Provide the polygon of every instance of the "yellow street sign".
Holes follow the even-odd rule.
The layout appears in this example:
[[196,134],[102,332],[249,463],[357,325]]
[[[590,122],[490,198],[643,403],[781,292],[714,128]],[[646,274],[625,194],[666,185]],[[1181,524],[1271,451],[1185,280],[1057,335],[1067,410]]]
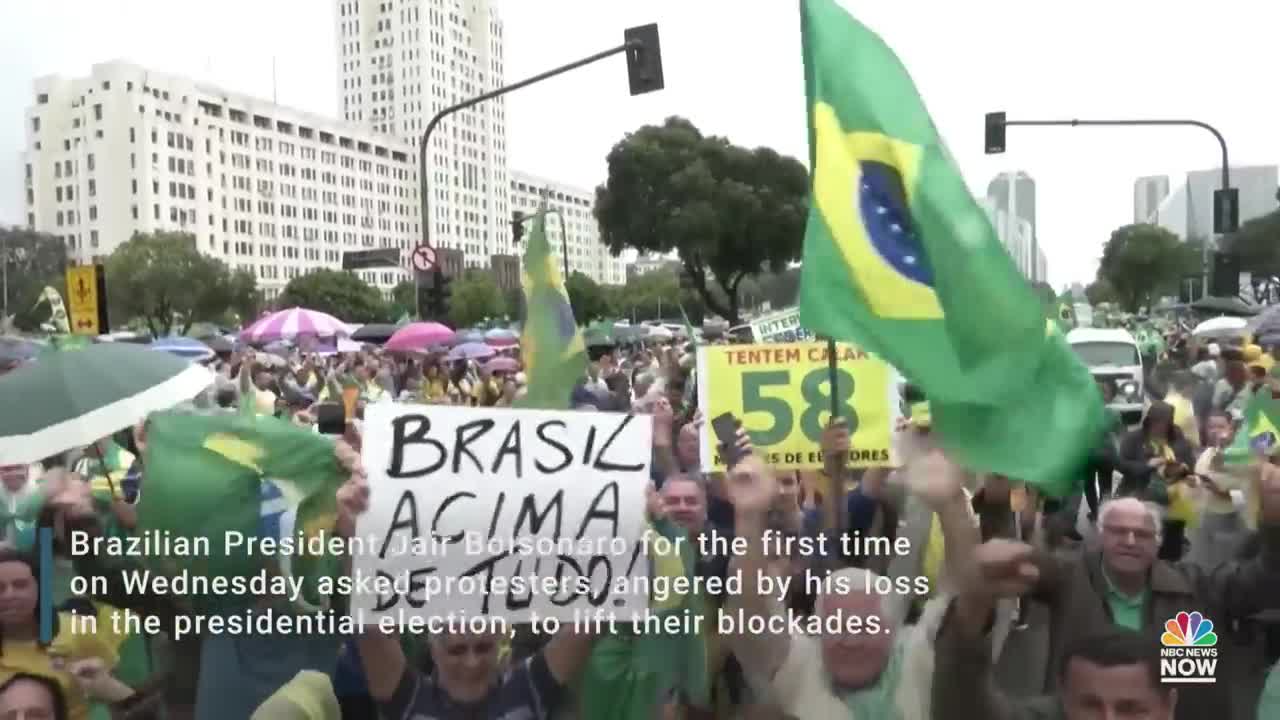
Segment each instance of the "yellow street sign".
[[100,325],[100,300],[98,290],[98,273],[96,265],[83,265],[67,268],[66,273],[67,298],[71,330],[73,334],[98,335],[106,331]]

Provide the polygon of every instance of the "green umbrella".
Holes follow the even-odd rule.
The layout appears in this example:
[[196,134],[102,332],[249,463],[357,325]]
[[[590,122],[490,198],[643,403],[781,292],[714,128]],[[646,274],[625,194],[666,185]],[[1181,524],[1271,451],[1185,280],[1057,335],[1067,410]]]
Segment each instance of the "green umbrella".
[[174,355],[133,344],[104,343],[77,347],[62,347],[43,353],[37,361],[0,377],[0,406],[8,411],[0,414],[0,464],[21,464],[34,462],[80,446],[85,446],[148,417],[151,412],[170,408],[199,394],[213,382],[213,374],[205,368]]

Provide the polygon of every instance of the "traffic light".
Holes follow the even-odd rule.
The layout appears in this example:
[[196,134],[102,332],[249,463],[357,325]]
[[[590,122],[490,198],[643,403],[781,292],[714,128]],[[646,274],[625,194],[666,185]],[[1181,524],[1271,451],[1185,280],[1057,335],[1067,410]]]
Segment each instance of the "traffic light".
[[1004,153],[1006,148],[1006,112],[992,112],[985,115],[985,154],[997,154]]
[[448,313],[448,306],[451,293],[449,286],[451,279],[445,275],[441,268],[437,267],[433,274],[433,280],[428,291],[428,305],[431,316],[436,319],[443,319]]
[[522,239],[524,232],[523,222],[525,218],[519,211],[512,212],[512,220],[511,222],[513,243],[518,245]]
[[658,27],[655,23],[625,30],[624,41],[627,45],[626,55],[630,90],[630,94],[634,96],[664,89],[664,81]]

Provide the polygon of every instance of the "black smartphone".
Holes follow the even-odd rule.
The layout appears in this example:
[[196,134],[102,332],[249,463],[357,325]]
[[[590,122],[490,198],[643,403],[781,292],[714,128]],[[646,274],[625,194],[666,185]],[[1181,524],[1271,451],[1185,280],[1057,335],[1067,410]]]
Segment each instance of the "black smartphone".
[[346,429],[346,421],[344,408],[342,403],[332,402],[325,402],[316,406],[316,415],[317,431],[322,434],[329,435],[343,435]]
[[712,429],[719,442],[722,456],[726,467],[731,468],[743,458],[743,453],[737,446],[737,432],[740,424],[732,413],[727,412],[712,419],[711,424]]

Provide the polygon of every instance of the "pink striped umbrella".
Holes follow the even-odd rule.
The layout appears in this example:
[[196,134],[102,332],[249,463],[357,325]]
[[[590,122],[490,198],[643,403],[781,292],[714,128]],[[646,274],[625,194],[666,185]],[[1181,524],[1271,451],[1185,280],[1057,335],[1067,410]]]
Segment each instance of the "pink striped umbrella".
[[430,346],[451,343],[455,336],[455,332],[443,324],[432,322],[415,322],[407,325],[396,331],[383,346],[385,350],[394,351],[413,351],[422,350]]
[[301,308],[291,308],[268,315],[242,330],[239,337],[243,341],[251,343],[262,343],[308,335],[320,337],[346,336],[350,334],[348,327],[338,319],[325,313]]

